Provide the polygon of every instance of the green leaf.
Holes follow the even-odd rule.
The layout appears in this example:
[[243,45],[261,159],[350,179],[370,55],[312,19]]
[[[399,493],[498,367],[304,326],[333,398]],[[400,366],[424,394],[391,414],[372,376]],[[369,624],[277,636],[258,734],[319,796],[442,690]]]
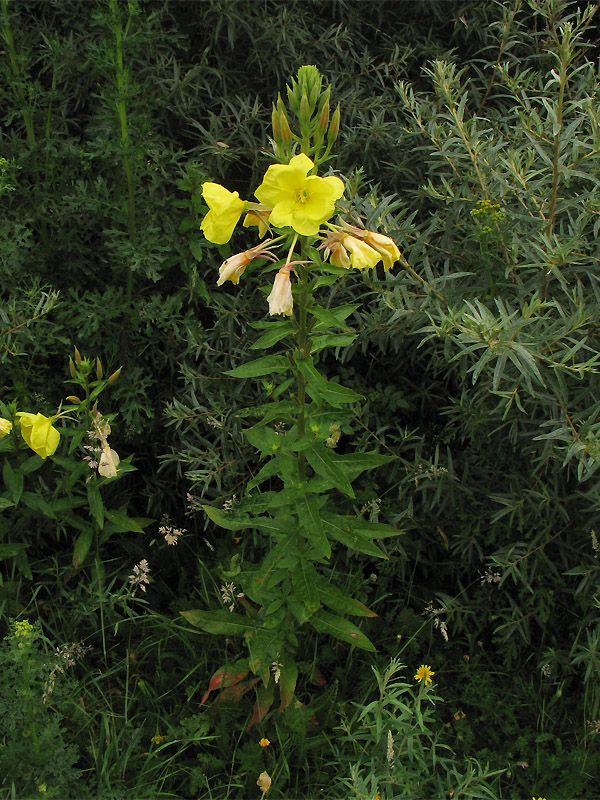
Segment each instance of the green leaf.
[[0,496],[0,510],[6,509],[6,508],[14,506],[14,503],[6,498],[7,497]]
[[354,403],[364,399],[364,396],[357,393],[353,390],[340,384],[331,381],[327,381],[322,385],[317,386],[313,394],[311,385],[307,383],[307,394],[314,399],[323,399],[331,405],[335,407],[339,407],[344,404]]
[[305,450],[305,456],[309,464],[316,474],[329,480],[334,487],[351,498],[355,497],[352,487],[344,471],[333,462],[329,451],[323,444],[317,444]]
[[378,615],[358,600],[344,596],[342,592],[335,586],[329,583],[319,582],[317,585],[317,589],[321,602],[338,613],[355,615],[359,616],[374,617]]
[[290,367],[290,363],[286,356],[278,355],[271,355],[260,358],[231,370],[225,371],[223,374],[239,378],[245,378],[262,376],[276,372],[286,372]]
[[93,541],[93,529],[89,526],[79,534],[75,542],[72,562],[74,567],[77,568],[83,563],[89,551]]
[[326,497],[320,498],[313,495],[303,494],[296,500],[296,508],[301,528],[301,533],[317,551],[322,556],[329,558],[331,554],[331,547],[327,537],[324,532],[322,521],[320,515],[320,509],[326,501]]
[[250,349],[261,349],[269,347],[277,343],[286,336],[294,334],[294,329],[290,321],[286,320],[285,321],[271,322],[266,330],[250,347]]
[[28,545],[24,543],[7,543],[3,544],[0,544],[0,560],[15,557],[21,552],[26,549]]
[[351,522],[341,516],[332,514],[323,514],[322,517],[325,534],[335,539],[346,546],[352,549],[375,557],[387,559],[389,557],[368,538],[363,536],[352,527]]
[[382,538],[389,538],[389,537],[402,535],[407,532],[384,523],[373,523],[360,518],[356,518],[350,522],[352,529],[362,536],[365,536],[373,539]]
[[252,589],[253,593],[259,593],[263,590],[267,591],[269,587],[272,577],[276,570],[281,569],[285,564],[287,568],[293,568],[293,565],[298,562],[299,558],[296,533],[294,532],[289,534],[274,547],[267,554],[258,568],[252,580]]
[[280,673],[279,686],[281,699],[280,708],[280,713],[290,704],[293,698],[297,681],[298,673],[298,668],[293,660],[286,658],[280,658]]
[[271,428],[265,427],[254,427],[242,431],[250,443],[259,450],[261,451],[262,455],[272,455],[282,447],[283,441],[283,437]]
[[97,524],[99,529],[102,529],[104,522],[104,508],[101,494],[95,482],[92,480],[87,485],[88,502],[90,511]]
[[219,526],[228,530],[236,531],[246,529],[251,525],[251,518],[244,515],[236,515],[228,513],[209,505],[202,505],[202,508],[209,518]]
[[247,617],[226,611],[204,611],[196,609],[196,610],[181,611],[180,613],[191,625],[201,628],[209,633],[236,636],[244,636],[256,628],[256,624]]
[[8,459],[5,459],[3,470],[3,477],[5,485],[12,500],[15,505],[18,505],[20,499],[23,491],[23,485],[24,477],[22,471],[18,469],[13,469]]
[[296,599],[303,603],[309,614],[314,613],[320,606],[319,592],[317,590],[318,575],[313,565],[305,559],[303,557],[292,575],[292,583]]
[[314,305],[307,311],[318,320],[318,324],[314,326],[314,330],[321,330],[333,327],[347,331],[349,326],[345,323],[345,319],[355,310],[360,307],[358,304],[349,304],[338,307],[334,310],[325,308],[318,305]]
[[144,528],[156,520],[148,518],[136,518],[128,516],[124,507],[117,510],[111,510],[105,509],[105,516],[109,523],[105,525],[105,530],[111,533],[126,533],[130,532],[143,533]]
[[310,617],[309,622],[318,632],[328,634],[368,651],[376,653],[376,649],[370,640],[351,622],[343,618],[322,610],[319,610]]
[[280,638],[280,632],[277,628],[271,629],[262,628],[253,630],[246,640],[250,655],[249,660],[250,668],[254,674],[258,674],[266,668],[268,669],[271,663],[275,658],[282,646]]
[[55,514],[53,509],[46,500],[36,493],[30,492],[23,492],[21,498],[24,504],[29,508],[40,513],[49,518],[55,518]]

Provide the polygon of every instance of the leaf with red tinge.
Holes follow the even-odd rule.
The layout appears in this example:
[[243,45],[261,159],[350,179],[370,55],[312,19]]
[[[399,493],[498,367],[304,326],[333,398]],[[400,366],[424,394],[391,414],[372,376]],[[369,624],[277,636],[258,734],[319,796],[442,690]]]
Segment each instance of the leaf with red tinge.
[[242,660],[231,666],[226,665],[218,669],[211,678],[208,689],[205,693],[199,705],[203,705],[211,692],[216,689],[221,689],[232,686],[238,683],[249,673],[248,661]]
[[261,686],[257,689],[257,699],[254,706],[253,716],[247,728],[247,732],[252,728],[255,723],[262,720],[269,710],[273,702],[274,696],[273,684],[271,681],[267,687]]
[[213,705],[215,706],[229,701],[238,702],[243,696],[247,692],[256,684],[260,681],[260,678],[256,677],[247,682],[241,682],[223,689],[217,697],[216,697]]

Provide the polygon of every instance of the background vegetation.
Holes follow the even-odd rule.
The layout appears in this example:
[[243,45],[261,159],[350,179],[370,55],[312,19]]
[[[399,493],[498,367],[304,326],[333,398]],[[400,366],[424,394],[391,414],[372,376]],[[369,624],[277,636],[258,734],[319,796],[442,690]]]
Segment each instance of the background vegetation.
[[[138,2],[0,2],[0,359],[3,417],[15,409],[52,414],[73,388],[68,357],[81,352],[89,381],[123,368],[98,402],[112,423],[111,445],[132,464],[113,482],[86,484],[85,422],[65,423],[62,448],[45,463],[4,447],[1,559],[0,788],[3,797],[255,797],[259,772],[270,772],[273,797],[598,797],[600,709],[599,524],[600,413],[598,376],[600,139],[597,6],[559,0],[461,2],[229,0]],[[392,273],[350,274],[330,289],[329,303],[356,305],[347,321],[360,336],[321,367],[368,398],[338,445],[395,455],[394,463],[357,483],[354,512],[404,529],[404,535],[380,543],[388,559],[337,550],[330,561],[331,572],[379,615],[361,626],[378,648],[374,655],[314,634],[294,707],[279,717],[276,710],[249,731],[254,697],[200,702],[218,665],[237,656],[238,643],[191,629],[178,613],[191,607],[222,608],[221,587],[234,579],[238,559],[260,556],[260,541],[222,533],[198,510],[200,503],[234,504],[259,467],[241,429],[271,389],[259,380],[237,380],[222,374],[252,356],[253,324],[265,319],[264,290],[252,276],[241,288],[216,287],[215,276],[229,249],[208,244],[199,232],[201,181],[216,180],[248,197],[269,163],[270,105],[301,64],[316,64],[341,103],[342,122],[335,167],[346,179],[348,200],[367,225],[392,235],[404,255]],[[436,671],[434,687],[417,687],[411,675],[425,661]],[[130,579],[143,559],[150,566],[147,585]]]

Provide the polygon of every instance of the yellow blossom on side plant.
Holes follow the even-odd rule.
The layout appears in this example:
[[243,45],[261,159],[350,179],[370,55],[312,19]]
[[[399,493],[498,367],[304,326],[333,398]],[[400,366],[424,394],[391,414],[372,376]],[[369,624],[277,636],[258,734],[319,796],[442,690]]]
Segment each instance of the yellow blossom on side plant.
[[420,683],[424,680],[425,684],[432,683],[431,676],[435,675],[430,666],[426,665],[421,665],[414,676],[414,679]]
[[209,211],[202,220],[201,229],[208,240],[216,244],[224,244],[229,241],[238,222],[246,207],[246,202],[240,199],[238,192],[231,192],[219,184],[211,182],[204,182],[202,186],[203,197],[209,207]]
[[52,425],[52,419],[46,417],[40,413],[34,414],[23,412],[18,412],[17,416],[19,419],[21,430],[21,434],[28,446],[44,459],[55,452],[59,443],[60,435],[58,431]]
[[12,429],[13,425],[10,421],[0,417],[0,438],[1,438],[9,434]]
[[314,166],[313,162],[304,152],[292,157],[288,165],[274,164],[268,168],[261,185],[257,188],[255,195],[260,203],[272,208],[269,221],[275,227],[290,227],[300,235],[312,236],[317,234],[320,226],[334,214],[336,201],[344,194],[344,182],[336,176],[321,177],[307,174]]
[[269,739],[267,738],[261,738],[259,741],[260,748],[261,747],[268,747],[271,743]]

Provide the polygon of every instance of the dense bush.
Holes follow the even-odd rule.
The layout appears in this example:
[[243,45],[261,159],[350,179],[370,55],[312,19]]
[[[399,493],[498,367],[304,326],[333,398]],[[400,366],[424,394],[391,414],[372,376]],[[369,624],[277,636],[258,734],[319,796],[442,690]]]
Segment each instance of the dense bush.
[[[1,439],[4,486],[0,535],[3,676],[0,680],[0,790],[3,796],[78,796],[84,784],[92,797],[244,797],[257,795],[256,777],[268,770],[277,796],[383,797],[592,797],[597,790],[600,679],[598,598],[599,438],[597,233],[600,133],[595,6],[560,0],[481,2],[210,0],[202,2],[0,2],[0,199],[0,367],[3,417],[17,410],[50,415],[64,402],[60,450],[43,462]],[[318,368],[366,397],[342,432],[339,448],[395,456],[389,465],[359,478],[344,512],[398,527],[404,535],[380,541],[386,560],[338,547],[327,566],[338,585],[378,613],[361,626],[379,652],[368,654],[322,635],[309,637],[294,707],[280,717],[275,710],[247,733],[254,701],[199,703],[216,668],[239,657],[238,641],[191,630],[178,613],[194,607],[222,609],[221,591],[245,561],[262,558],[265,544],[220,530],[200,511],[200,504],[232,507],[259,469],[254,450],[242,433],[274,389],[268,380],[238,380],[223,373],[251,359],[265,314],[265,290],[255,273],[239,287],[216,287],[217,266],[233,251],[207,243],[197,226],[205,211],[199,185],[213,179],[248,198],[270,162],[271,105],[302,64],[317,64],[342,108],[334,166],[345,178],[347,212],[396,240],[403,256],[392,272],[351,272],[320,293],[323,307],[354,306],[346,321],[357,339],[320,357]],[[78,405],[65,399],[93,381],[107,390],[99,401],[125,468],[113,482],[89,477],[83,445],[93,386]],[[82,641],[79,661],[48,708],[40,697],[64,644]],[[18,772],[9,720],[26,740],[40,774]],[[424,660],[435,669],[436,693],[408,682]],[[14,617],[39,621],[33,641],[19,650]],[[75,387],[68,362],[77,347],[88,371]],[[34,733],[55,742],[45,766]],[[24,696],[14,685],[18,668],[29,676]],[[240,250],[255,242],[243,229],[235,241]]]

